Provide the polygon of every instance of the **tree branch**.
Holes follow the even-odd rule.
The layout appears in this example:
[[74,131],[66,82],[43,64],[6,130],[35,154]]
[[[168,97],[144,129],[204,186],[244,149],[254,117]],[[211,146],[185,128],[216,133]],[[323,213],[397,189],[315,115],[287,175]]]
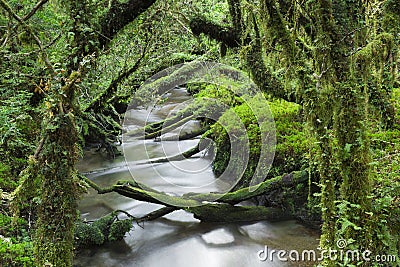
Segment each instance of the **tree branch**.
[[45,4],[50,0],[42,0],[38,2],[32,9],[28,14],[23,17],[23,20],[26,21],[34,15],[37,11],[38,10]]
[[157,159],[153,159],[143,163],[139,163],[142,164],[148,164],[161,163],[173,161],[177,161],[187,159],[196,154],[202,151],[202,149],[201,151],[198,143],[196,146],[180,154],[174,156]]
[[45,61],[47,68],[51,70],[53,74],[54,73],[55,73],[54,69],[48,58],[42,43],[41,41],[35,34],[31,27],[12,10],[8,3],[3,0],[0,0],[0,5],[4,10],[8,12],[10,16],[17,20],[25,29],[27,31],[30,33],[39,47],[44,61]]
[[99,40],[101,46],[106,46],[113,37],[116,34],[123,28],[137,17],[144,12],[154,4],[157,0],[130,0],[125,3],[121,3],[118,1],[113,1],[111,7],[100,23],[101,27],[101,34]]
[[154,220],[170,213],[176,210],[178,210],[178,208],[172,207],[163,207],[144,216],[136,219],[134,220],[138,223]]
[[[119,194],[136,200],[163,205],[170,208],[158,213],[161,214],[185,207],[186,211],[193,213],[195,217],[203,221],[224,222],[229,222],[267,220],[273,221],[287,219],[291,216],[279,209],[255,206],[233,206],[236,204],[249,199],[279,188],[283,188],[293,186],[300,183],[308,181],[308,175],[306,171],[297,171],[265,181],[256,186],[245,188],[232,192],[224,194],[214,193],[205,194],[193,193],[188,193],[180,197],[176,196],[172,196],[162,192],[157,191],[134,181],[120,181],[111,187],[103,189],[87,178],[84,177],[85,181],[93,188],[101,194],[112,192],[116,192]],[[150,216],[156,218],[156,215]]]
[[223,43],[227,46],[232,48],[239,47],[241,42],[240,38],[240,34],[234,27],[224,26],[218,25],[199,17],[196,17],[190,21],[190,27],[194,35],[199,35],[202,33],[213,39]]

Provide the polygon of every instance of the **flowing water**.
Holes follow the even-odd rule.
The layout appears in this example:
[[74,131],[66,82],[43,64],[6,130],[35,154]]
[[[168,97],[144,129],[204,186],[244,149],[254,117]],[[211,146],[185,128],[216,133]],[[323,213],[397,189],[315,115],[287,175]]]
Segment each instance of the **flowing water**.
[[[268,245],[268,249],[296,250],[300,252],[306,249],[316,250],[318,245],[317,234],[293,221],[274,223],[264,222],[240,223],[204,223],[197,220],[190,214],[180,210],[158,219],[135,226],[122,241],[109,243],[103,246],[83,250],[76,257],[75,266],[109,267],[113,266],[130,267],[218,267],[297,266],[312,266],[312,264],[303,262],[281,262],[277,258],[260,261],[257,253]],[[132,179],[128,166],[137,180],[155,189],[177,195],[187,192],[209,192],[218,191],[226,185],[214,177],[210,166],[212,158],[204,157],[200,154],[192,159],[158,164],[138,164],[149,157],[154,158],[177,154],[196,145],[199,140],[153,142],[154,140],[139,141],[132,138],[125,140],[123,149],[127,160],[121,156],[112,161],[93,151],[88,151],[78,167],[81,172],[89,173],[88,177],[101,186],[108,186],[119,180]],[[162,206],[133,200],[114,193],[100,195],[90,189],[81,201],[79,207],[83,219],[92,220],[107,214],[114,210],[124,210],[137,217],[144,215]],[[128,128],[133,129],[142,125],[146,121],[157,121],[169,115],[182,103],[190,98],[184,89],[174,89],[168,96],[167,100],[148,117],[144,109],[133,110],[128,113]],[[193,120],[182,127],[181,131],[190,130],[199,126]]]

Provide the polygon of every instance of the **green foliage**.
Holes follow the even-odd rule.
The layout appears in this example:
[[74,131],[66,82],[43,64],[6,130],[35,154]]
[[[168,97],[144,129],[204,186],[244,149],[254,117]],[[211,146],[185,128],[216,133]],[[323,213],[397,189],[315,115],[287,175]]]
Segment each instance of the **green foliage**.
[[[197,98],[203,98],[207,99],[209,98],[213,99],[217,99],[228,106],[236,106],[244,101],[237,95],[233,94],[232,90],[231,89],[227,89],[226,86],[217,85],[213,84],[210,84],[205,86],[194,96]],[[230,87],[235,86],[237,85],[231,83]]]
[[[383,130],[378,126],[373,127],[369,136],[371,140],[371,147],[373,154],[373,158],[371,165],[374,183],[374,189],[371,197],[373,200],[373,209],[370,218],[372,221],[372,229],[375,241],[375,249],[383,254],[392,254],[397,255],[400,248],[400,200],[398,196],[400,195],[400,130],[396,122],[394,129]],[[400,105],[399,89],[394,89],[393,94],[394,106],[396,110],[395,121],[400,121]]]
[[81,248],[96,245],[101,245],[107,242],[117,241],[123,239],[126,233],[132,229],[132,225],[133,219],[124,219],[122,220],[118,218],[116,211],[110,214],[100,218],[92,223],[78,222],[75,232],[75,244],[77,248]]
[[17,186],[17,182],[13,179],[11,177],[11,168],[7,165],[4,164],[0,162],[0,188],[5,191],[10,191],[16,187]]
[[0,237],[0,265],[2,266],[19,267],[23,266],[24,267],[32,267],[36,266],[34,263],[32,242],[15,243],[4,240]]
[[275,100],[268,103],[274,116],[276,128],[277,138],[276,153],[273,166],[271,173],[272,176],[278,175],[284,173],[290,173],[291,171],[298,170],[305,168],[308,165],[307,156],[313,148],[313,140],[307,136],[304,126],[300,105],[299,105],[282,100]]
[[27,157],[28,154],[32,153],[36,136],[38,132],[38,128],[32,116],[35,112],[30,106],[29,102],[32,94],[21,91],[9,96],[5,95],[0,99],[0,139],[0,152],[3,156],[0,160],[1,164],[0,179],[5,181],[2,183],[9,183],[6,189],[9,190],[15,188],[16,177],[26,163]]
[[[27,222],[24,220],[20,218],[16,220],[16,221],[12,218],[4,214],[0,214],[0,235],[4,236],[8,236],[15,235],[22,231],[21,234],[24,234],[26,230],[25,229],[27,226]],[[21,237],[22,238],[25,236]]]
[[27,222],[19,218],[15,223],[12,218],[4,214],[0,214],[0,266],[17,266],[15,267],[24,266],[29,267],[34,266],[33,249],[32,243],[29,235],[26,230],[27,226]]

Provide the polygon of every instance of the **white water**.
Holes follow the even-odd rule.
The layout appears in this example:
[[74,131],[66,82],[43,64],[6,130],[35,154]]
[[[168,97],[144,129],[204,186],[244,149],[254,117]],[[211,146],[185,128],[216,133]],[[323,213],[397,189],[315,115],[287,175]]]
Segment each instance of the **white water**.
[[[258,259],[257,253],[267,245],[269,249],[278,249],[291,250],[316,249],[318,245],[317,235],[294,221],[275,223],[262,222],[243,224],[227,224],[201,223],[190,214],[183,211],[177,211],[154,221],[135,226],[123,241],[110,243],[104,246],[84,250],[76,256],[75,266],[96,267],[134,267],[227,267],[290,266],[311,266],[310,263],[291,263],[281,262],[277,259],[264,261]],[[178,142],[162,142],[146,141],[144,147],[143,142],[132,140],[124,144],[128,163],[121,157],[111,161],[94,152],[88,152],[78,167],[83,172],[106,169],[106,171],[95,171],[88,176],[100,186],[110,185],[119,180],[132,179],[127,164],[131,166],[136,179],[158,190],[178,194],[189,192],[206,192],[217,191],[225,184],[215,179],[210,167],[211,159],[199,157],[178,162],[157,164],[153,167],[149,165],[136,165],[137,161],[147,159],[147,153],[152,157],[161,157],[178,153],[194,146],[198,140],[191,140]],[[122,209],[135,216],[142,216],[162,206],[133,200],[114,193],[100,195],[90,190],[80,203],[81,217],[91,220],[102,216],[116,209]],[[189,98],[183,89],[176,89],[172,93],[168,101],[151,116],[150,120],[155,121],[162,119],[179,103]],[[130,112],[130,128],[137,128],[147,119],[144,110]],[[196,127],[193,123],[183,127]]]

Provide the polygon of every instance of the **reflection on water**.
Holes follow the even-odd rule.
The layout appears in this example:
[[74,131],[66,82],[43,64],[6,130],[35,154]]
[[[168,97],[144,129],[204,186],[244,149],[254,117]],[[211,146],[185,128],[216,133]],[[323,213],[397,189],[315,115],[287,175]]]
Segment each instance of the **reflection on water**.
[[[228,224],[202,223],[184,211],[176,211],[154,221],[136,225],[123,241],[110,243],[98,248],[85,249],[78,254],[75,261],[75,266],[95,267],[128,266],[143,267],[218,267],[297,266],[312,266],[312,264],[279,262],[276,258],[273,262],[268,260],[263,262],[258,259],[257,252],[267,246],[272,249],[299,250],[316,249],[318,245],[318,235],[293,221],[274,223],[262,222],[243,224]],[[128,168],[129,164],[136,179],[158,190],[180,194],[190,191],[201,192],[217,191],[225,186],[222,182],[215,179],[210,167],[211,160],[200,157],[179,162],[150,165],[136,165],[136,161],[147,159],[148,155],[152,157],[162,157],[165,153],[172,155],[192,147],[196,144],[196,140],[181,142],[162,142],[146,141],[146,147],[140,142],[133,140],[124,144],[128,160],[127,164],[122,156],[114,160],[109,160],[94,152],[87,152],[84,160],[77,167],[83,172],[95,170],[88,175],[93,181],[102,186],[110,185],[119,180],[132,179]],[[83,218],[90,220],[98,218],[116,209],[127,210],[130,214],[140,217],[162,206],[133,200],[114,193],[100,195],[89,189],[89,193],[80,201],[80,210]],[[158,121],[175,108],[175,103],[185,101],[188,97],[182,88],[173,91],[164,106],[151,115],[151,120]],[[142,125],[147,116],[143,110],[131,112],[133,128]],[[193,123],[186,127],[197,127]]]

